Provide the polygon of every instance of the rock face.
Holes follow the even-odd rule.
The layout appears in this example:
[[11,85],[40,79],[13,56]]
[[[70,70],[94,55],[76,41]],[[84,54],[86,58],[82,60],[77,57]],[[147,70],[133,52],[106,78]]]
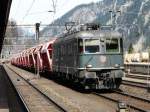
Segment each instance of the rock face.
[[[111,25],[113,24],[115,30],[122,32],[126,41],[124,42],[125,46],[125,50],[127,50],[129,45],[132,44],[135,51],[140,51],[148,49],[150,45],[150,35],[149,37],[150,31],[150,0],[104,0],[97,3],[92,3],[78,6],[73,9],[60,18],[53,22],[56,24],[62,25],[62,27],[55,26],[54,28],[50,28],[48,27],[44,29],[41,33],[41,35],[46,35],[48,34],[52,36],[58,35],[64,31],[64,26],[63,28],[64,23],[70,21],[75,21],[73,22],[84,24],[82,23],[94,22],[98,23],[102,25]],[[111,18],[111,13],[113,17],[113,19],[111,19]]]

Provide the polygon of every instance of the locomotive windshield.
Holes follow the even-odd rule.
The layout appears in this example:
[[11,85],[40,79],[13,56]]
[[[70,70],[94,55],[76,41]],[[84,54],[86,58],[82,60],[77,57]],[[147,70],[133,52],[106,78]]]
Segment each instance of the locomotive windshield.
[[83,53],[83,41],[84,40],[80,39],[79,38],[78,43],[79,47],[78,45],[79,49],[78,48],[79,52],[79,53]]
[[116,38],[107,38],[103,40],[99,39],[95,39],[91,38],[93,39],[83,39],[85,40],[79,39],[78,43],[79,47],[78,45],[79,49],[79,53],[118,53],[123,51],[122,48],[123,50],[122,43],[122,39]]
[[113,38],[114,39],[108,38],[110,39],[106,39],[106,52],[111,52],[111,53],[115,52],[119,52],[119,42],[118,41],[120,40]]
[[99,49],[100,46],[100,42],[99,39],[85,39],[85,53],[96,53],[100,51],[100,47]]

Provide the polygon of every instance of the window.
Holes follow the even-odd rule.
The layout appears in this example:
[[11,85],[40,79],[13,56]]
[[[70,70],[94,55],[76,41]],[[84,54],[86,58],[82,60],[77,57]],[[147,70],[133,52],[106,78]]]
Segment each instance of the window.
[[120,42],[120,47],[122,53],[123,51],[123,39],[121,37]]
[[85,53],[96,53],[100,51],[100,43],[99,39],[85,39]]
[[78,41],[78,51],[79,53],[83,53],[83,41],[84,40],[80,39]]
[[113,52],[111,53],[115,52],[119,52],[119,44],[117,43],[119,43],[118,40],[119,39],[116,39],[112,38],[114,39],[109,38],[111,39],[106,39],[106,52]]

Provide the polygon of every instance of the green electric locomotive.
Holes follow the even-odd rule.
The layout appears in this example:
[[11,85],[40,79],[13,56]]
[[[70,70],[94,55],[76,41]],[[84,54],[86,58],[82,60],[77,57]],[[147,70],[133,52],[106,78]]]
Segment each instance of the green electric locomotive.
[[81,27],[79,31],[73,31],[64,35],[56,40],[53,45],[53,54],[52,71],[56,73],[57,77],[75,82],[77,82],[83,87],[86,89],[115,89],[119,88],[120,85],[122,80],[124,67],[123,60],[123,41],[122,34],[116,31],[108,30],[101,30],[98,28],[94,27],[90,25],[91,26],[87,25]]

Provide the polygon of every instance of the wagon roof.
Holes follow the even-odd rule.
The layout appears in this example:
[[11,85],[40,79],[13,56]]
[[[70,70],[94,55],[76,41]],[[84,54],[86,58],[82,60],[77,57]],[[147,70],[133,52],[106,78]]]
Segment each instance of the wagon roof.
[[38,53],[36,52],[38,52],[42,49],[43,45],[44,44],[39,44],[41,45],[36,46],[36,48],[33,53],[36,54]]
[[44,44],[43,45],[42,50],[41,48],[41,53],[47,52],[45,51],[49,49],[50,50],[49,46],[50,46],[55,42],[56,38],[54,39],[53,39],[48,42]]
[[30,48],[29,54],[32,54],[36,48],[35,47],[31,47],[33,48]]

